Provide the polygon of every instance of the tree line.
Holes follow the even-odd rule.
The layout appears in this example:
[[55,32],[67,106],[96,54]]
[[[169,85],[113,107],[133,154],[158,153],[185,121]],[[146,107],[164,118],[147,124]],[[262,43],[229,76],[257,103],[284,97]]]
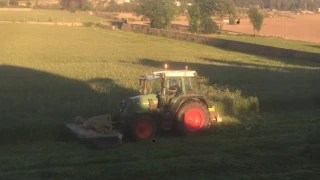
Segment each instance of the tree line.
[[[171,23],[176,16],[182,13],[187,13],[189,22],[189,30],[193,33],[204,33],[208,34],[213,33],[221,33],[223,30],[223,21],[227,16],[229,19],[229,24],[235,24],[238,12],[241,7],[249,9],[243,12],[247,13],[254,30],[254,35],[257,35],[262,27],[264,16],[260,9],[266,8],[284,10],[299,10],[303,8],[310,10],[310,9],[320,7],[320,0],[180,0],[180,6],[177,6],[175,0],[133,0],[129,3],[117,4],[115,0],[110,0],[106,7],[104,1],[96,0],[90,2],[87,0],[60,0],[60,5],[62,9],[66,9],[72,12],[79,10],[93,10],[93,6],[91,2],[97,2],[94,10],[99,12],[105,11],[114,12],[134,12],[143,16],[143,18],[149,19],[151,27],[155,28],[166,29],[171,27]],[[210,17],[216,16],[220,22],[218,27],[216,22]],[[192,6],[188,4],[192,2]]]
[[[258,8],[267,9],[274,9],[286,11],[294,11],[305,10],[314,11],[318,9],[316,8],[320,8],[320,0],[232,0],[232,1],[237,8],[248,8],[254,5],[260,7]],[[131,1],[131,3],[128,3],[118,4],[113,0],[110,1],[109,7],[104,8],[105,11],[112,12],[135,12],[135,9],[139,0]],[[179,13],[181,13],[186,12],[184,11],[188,9],[188,3],[197,3],[200,1],[196,0],[180,0],[180,5],[177,9]],[[203,0],[201,1],[208,2],[212,2],[211,0],[207,1],[208,0]],[[174,2],[176,0],[170,0]]]
[[[252,6],[257,6],[263,9],[275,9],[289,11],[294,11],[305,10],[314,11],[320,8],[320,0],[231,0],[236,8],[243,8],[247,9]],[[107,3],[107,6],[105,6],[106,1],[96,0],[92,2],[97,2],[95,9],[90,2],[89,4],[88,0],[60,0],[60,4],[63,9],[67,9],[90,10],[96,10],[108,12],[135,12],[137,7],[140,0],[132,0],[128,3],[117,4],[115,0],[112,0]],[[180,0],[180,6],[177,7],[177,13],[181,14],[188,10],[188,3],[200,3],[199,0],[186,0]],[[201,0],[200,1],[207,2],[211,5],[215,0]],[[174,3],[176,0],[168,0]]]
[[[193,33],[203,33],[207,34],[214,33],[221,33],[223,30],[223,21],[227,16],[229,19],[229,24],[235,24],[237,17],[237,7],[243,6],[250,9],[245,13],[247,13],[254,30],[255,37],[259,32],[262,26],[264,17],[263,13],[261,12],[259,8],[270,8],[274,5],[273,2],[277,2],[278,7],[284,7],[285,3],[289,1],[285,0],[279,0],[275,1],[271,0],[180,0],[180,6],[176,5],[174,0],[136,0],[129,3],[117,4],[115,0],[111,0],[106,7],[103,2],[98,3],[96,7],[99,12],[103,11],[116,12],[122,11],[123,12],[134,12],[138,15],[142,15],[144,19],[149,19],[152,28],[166,29],[171,27],[171,23],[177,15],[187,12],[189,23],[189,31]],[[86,0],[60,0],[61,6],[66,9],[82,9],[89,2]],[[220,22],[218,27],[216,22],[210,17],[216,16]],[[306,1],[302,0],[290,0],[292,2],[300,2],[293,5],[296,5]],[[313,0],[314,3],[320,0]],[[188,3],[193,3],[190,7]],[[285,7],[290,7],[287,3]]]
[[[12,7],[18,7],[19,5],[19,4],[18,0],[0,0],[0,7],[9,7],[7,6]],[[30,0],[26,0],[25,3],[26,7],[30,7],[31,5],[31,4]]]
[[[189,30],[193,33],[203,33],[207,34],[214,33],[221,33],[223,29],[223,19],[228,15],[230,23],[234,24],[237,17],[237,13],[235,3],[231,0],[193,0],[193,5],[187,7],[189,19]],[[150,20],[150,24],[152,28],[156,28],[165,29],[170,27],[171,23],[179,11],[178,9],[172,0],[138,0],[139,4],[136,9],[137,15],[141,15]],[[264,16],[257,7],[253,6],[249,8],[248,15],[254,29],[254,35],[258,34],[261,28],[263,21]],[[213,16],[217,16],[220,22],[220,28],[216,23],[211,17]]]
[[[289,11],[294,11],[305,10],[314,11],[320,8],[320,0],[232,0],[236,8],[248,8],[254,5],[258,6],[263,9],[265,8],[270,9],[275,9]],[[131,0],[130,3],[117,4],[115,0],[111,0],[108,4],[108,6],[104,6],[105,1],[95,0],[91,2],[97,2],[96,8],[93,7],[91,3],[86,0],[60,0],[60,8],[64,9],[87,10],[97,10],[109,12],[134,12],[138,4],[139,0]],[[194,3],[199,1],[197,0],[179,0],[180,6],[176,8],[180,14],[185,12],[188,8],[188,3]],[[18,0],[0,0],[0,7],[9,6],[18,6]],[[29,2],[27,6],[31,5]],[[176,0],[170,0],[173,2]],[[29,0],[26,1],[30,2]],[[202,0],[207,1],[208,0]]]
[[233,0],[233,1],[237,7],[240,7],[247,8],[252,5],[257,5],[261,8],[276,9],[280,10],[291,11],[305,10],[313,11],[317,8],[320,8],[320,0]]

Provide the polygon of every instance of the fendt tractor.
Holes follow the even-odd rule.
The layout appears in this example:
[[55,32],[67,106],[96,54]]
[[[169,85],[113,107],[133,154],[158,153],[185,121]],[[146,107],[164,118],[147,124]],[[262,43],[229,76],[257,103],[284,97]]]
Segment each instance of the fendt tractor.
[[[85,121],[77,118],[77,122],[65,124],[69,129],[80,138],[92,145],[99,148],[105,148],[117,146],[122,144],[122,139],[127,136],[136,141],[150,140],[160,131],[173,131],[183,136],[198,132],[207,129],[213,124],[222,120],[216,112],[213,106],[209,107],[207,102],[205,96],[196,93],[193,84],[194,79],[198,78],[196,71],[188,70],[188,66],[183,70],[167,70],[167,64],[165,64],[165,70],[156,72],[151,75],[144,75],[139,77],[141,89],[139,90],[140,94],[122,101],[115,111],[110,114],[93,117]],[[151,83],[155,81],[158,83],[158,91],[153,91]]]

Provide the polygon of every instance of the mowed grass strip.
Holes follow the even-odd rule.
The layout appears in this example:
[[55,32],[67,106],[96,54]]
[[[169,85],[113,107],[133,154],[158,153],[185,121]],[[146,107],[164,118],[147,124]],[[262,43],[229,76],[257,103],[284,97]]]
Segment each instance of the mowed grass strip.
[[64,22],[68,23],[85,22],[90,22],[99,23],[102,21],[103,23],[107,22],[107,19],[96,17],[98,16],[91,15],[87,12],[80,12],[72,13],[67,11],[59,10],[34,10],[34,9],[30,11],[18,11],[20,12],[12,11],[0,11],[0,21],[15,21],[19,22],[21,21],[34,22],[38,21],[39,22]]

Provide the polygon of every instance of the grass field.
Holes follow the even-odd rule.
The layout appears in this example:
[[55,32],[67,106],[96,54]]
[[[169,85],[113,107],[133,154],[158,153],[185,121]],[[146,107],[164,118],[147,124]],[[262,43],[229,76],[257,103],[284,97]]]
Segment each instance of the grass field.
[[0,21],[34,21],[34,22],[38,20],[40,22],[48,22],[50,17],[53,23],[54,22],[65,22],[69,23],[74,22],[95,22],[93,23],[107,22],[107,19],[103,19],[93,15],[89,15],[88,13],[84,12],[71,13],[67,11],[51,10],[33,10],[29,11],[22,12],[8,11],[0,11]]
[[318,43],[312,43],[303,41],[284,39],[268,37],[252,37],[248,35],[244,35],[240,36],[236,35],[228,35],[226,36],[213,36],[215,37],[223,39],[233,40],[237,41],[246,42],[254,44],[258,44],[263,45],[277,47],[288,49],[292,49],[297,50],[309,52],[320,53],[320,44]]
[[[0,138],[0,179],[213,179],[290,179],[316,179],[320,174],[319,153],[320,148],[319,117],[320,64],[316,62],[284,59],[267,58],[222,50],[213,47],[152,36],[93,28],[48,26],[20,24],[0,24],[0,102],[1,115]],[[134,143],[128,142],[120,148],[100,151],[92,150],[75,140],[63,127],[62,123],[71,120],[76,116],[81,115],[88,117],[109,112],[126,97],[136,95],[139,87],[137,77],[143,73],[161,69],[164,62],[169,63],[169,68],[184,68],[185,64],[207,79],[199,85],[201,90],[207,97],[210,103],[218,106],[219,111],[223,112],[225,122],[215,127],[207,133],[187,138],[180,138],[164,134],[156,138],[156,142]],[[257,110],[261,113],[249,114]]]

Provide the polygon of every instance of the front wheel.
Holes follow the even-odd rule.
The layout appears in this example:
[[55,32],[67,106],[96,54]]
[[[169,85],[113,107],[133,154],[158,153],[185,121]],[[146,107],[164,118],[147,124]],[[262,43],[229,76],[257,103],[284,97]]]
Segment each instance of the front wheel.
[[142,115],[140,116],[139,116],[133,120],[130,126],[130,130],[133,140],[138,141],[147,140],[153,138],[156,133],[157,126],[156,125],[156,120],[153,116],[149,115]]
[[177,114],[176,121],[176,123],[177,129],[181,135],[186,136],[186,135],[194,133],[207,128],[210,127],[210,119],[208,111],[206,107],[203,103],[199,102],[189,102],[181,106]]

